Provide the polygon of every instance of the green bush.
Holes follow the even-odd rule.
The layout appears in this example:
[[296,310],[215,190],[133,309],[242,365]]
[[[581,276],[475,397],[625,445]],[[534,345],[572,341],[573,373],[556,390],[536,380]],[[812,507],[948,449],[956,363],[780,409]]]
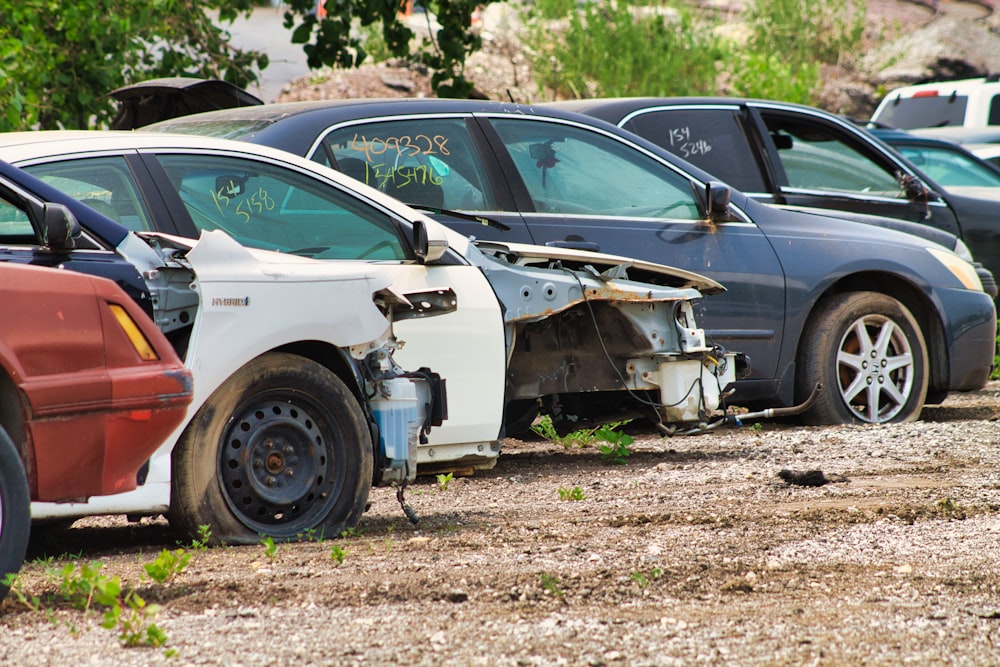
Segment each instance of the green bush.
[[601,0],[580,5],[570,0],[539,0],[526,11],[525,22],[528,27],[526,43],[536,45],[531,62],[544,99],[558,99],[603,96],[672,96],[725,94],[815,104],[822,64],[840,63],[860,49],[866,16],[865,0],[750,0],[742,16],[747,29],[743,37],[728,36],[719,30],[720,22],[711,11],[694,9],[680,2],[629,3]]
[[859,49],[867,16],[867,3],[863,0],[751,0],[745,8],[745,18],[750,28],[750,37],[745,45],[750,53],[780,55],[782,61],[793,67],[811,63],[837,64]]
[[[621,2],[592,2],[576,10],[576,4],[560,0],[540,0],[526,20],[529,30],[528,43],[535,45],[532,61],[535,76],[545,97],[574,98],[594,96],[667,95],[704,94],[714,89],[718,64],[726,55],[725,45],[712,35],[713,22],[697,17],[685,7],[672,8],[662,3],[637,4]],[[565,26],[554,18],[568,16]]]

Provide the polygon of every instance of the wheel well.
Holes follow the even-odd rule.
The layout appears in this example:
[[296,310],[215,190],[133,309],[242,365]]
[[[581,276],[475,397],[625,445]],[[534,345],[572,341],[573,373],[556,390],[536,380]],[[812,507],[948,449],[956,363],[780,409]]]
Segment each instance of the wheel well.
[[360,377],[353,362],[346,351],[326,343],[315,341],[302,341],[280,347],[276,351],[291,353],[310,359],[322,365],[334,373],[344,381],[358,400],[367,413],[367,402],[362,394]]
[[363,392],[362,385],[363,381],[358,371],[355,363],[346,351],[330,344],[317,341],[303,341],[282,346],[276,350],[302,356],[322,365],[334,373],[348,386],[358,402],[368,422],[375,459],[375,477],[379,477],[377,471],[381,466],[380,461],[379,433],[370,404]]
[[[892,297],[900,301],[911,313],[917,321],[923,333],[927,347],[930,374],[928,387],[929,391],[946,385],[949,371],[949,363],[944,343],[943,326],[931,302],[922,292],[907,281],[892,275],[874,272],[853,274],[840,280],[830,287],[814,305],[809,314],[810,319],[831,295],[860,291],[878,292]],[[796,357],[798,361],[804,343],[800,339]]]

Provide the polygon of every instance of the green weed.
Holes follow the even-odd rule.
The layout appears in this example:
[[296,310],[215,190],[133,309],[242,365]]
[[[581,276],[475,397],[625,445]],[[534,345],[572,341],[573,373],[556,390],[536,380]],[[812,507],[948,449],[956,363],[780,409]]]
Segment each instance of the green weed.
[[199,525],[198,532],[199,538],[193,539],[190,545],[190,549],[195,550],[205,550],[207,549],[212,537],[212,532],[209,525],[205,524],[206,525]]
[[638,585],[640,589],[645,589],[654,580],[659,578],[662,574],[662,570],[659,568],[654,568],[645,573],[638,571],[633,572],[631,576],[632,580]]
[[453,477],[453,473],[450,472],[445,474],[436,474],[436,480],[438,485],[441,491],[447,491],[448,485],[452,481]]
[[626,463],[631,454],[630,445],[634,442],[634,438],[626,433],[615,430],[616,424],[602,426],[598,429],[595,434],[599,439],[607,444],[601,445],[599,449],[602,457],[606,462],[622,465]]
[[260,544],[264,547],[264,552],[269,561],[273,562],[276,559],[278,551],[278,547],[272,536],[265,536],[260,540]]
[[164,548],[154,561],[145,565],[144,569],[151,579],[160,584],[167,583],[185,570],[191,561],[192,554],[181,548],[171,551]]
[[584,493],[580,486],[576,486],[571,489],[570,488],[560,487],[558,490],[560,500],[569,501],[580,501],[585,499]]
[[545,593],[550,595],[558,599],[563,599],[564,595],[558,579],[555,575],[543,574],[540,577],[540,584]]
[[330,553],[331,560],[335,561],[338,565],[343,564],[346,556],[347,551],[339,546],[335,545],[331,549],[331,555]]

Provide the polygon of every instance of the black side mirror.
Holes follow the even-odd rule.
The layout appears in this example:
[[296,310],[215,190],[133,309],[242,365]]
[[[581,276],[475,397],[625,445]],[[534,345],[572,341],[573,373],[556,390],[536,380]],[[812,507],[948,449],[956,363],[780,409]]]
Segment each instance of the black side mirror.
[[921,180],[912,174],[906,174],[900,171],[896,173],[896,178],[905,195],[909,201],[918,202],[927,202],[930,198],[930,192]]
[[43,211],[43,224],[44,242],[50,251],[57,252],[68,252],[76,248],[75,240],[82,234],[80,224],[68,207],[62,204],[49,202],[44,204]]
[[730,215],[729,207],[731,194],[730,188],[722,183],[715,181],[708,181],[705,192],[708,218],[711,222],[723,222],[729,219]]

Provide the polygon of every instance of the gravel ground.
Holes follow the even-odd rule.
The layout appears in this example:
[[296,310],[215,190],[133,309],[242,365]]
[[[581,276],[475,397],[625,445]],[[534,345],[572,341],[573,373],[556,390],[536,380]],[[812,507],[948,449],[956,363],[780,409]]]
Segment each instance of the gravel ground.
[[[496,469],[443,484],[422,476],[406,497],[421,519],[415,527],[407,522],[391,490],[379,488],[355,533],[338,539],[268,546],[199,549],[184,545],[193,558],[185,571],[166,584],[155,584],[141,573],[161,550],[179,546],[162,519],[81,521],[45,546],[38,539],[21,579],[22,592],[41,601],[34,612],[10,596],[0,607],[0,665],[683,665],[689,664],[792,665],[1000,665],[1000,438],[1000,384],[990,383],[984,390],[949,398],[942,406],[926,408],[921,422],[883,427],[802,427],[772,422],[698,436],[659,438],[638,428],[627,464],[608,464],[594,445],[570,446],[544,441],[507,441]],[[152,621],[169,638],[164,648],[125,648],[113,631],[101,628],[96,602],[88,613],[59,600],[57,570],[67,564],[96,562],[161,609]],[[819,470],[833,482],[817,487],[789,485],[777,475],[782,470]]]

